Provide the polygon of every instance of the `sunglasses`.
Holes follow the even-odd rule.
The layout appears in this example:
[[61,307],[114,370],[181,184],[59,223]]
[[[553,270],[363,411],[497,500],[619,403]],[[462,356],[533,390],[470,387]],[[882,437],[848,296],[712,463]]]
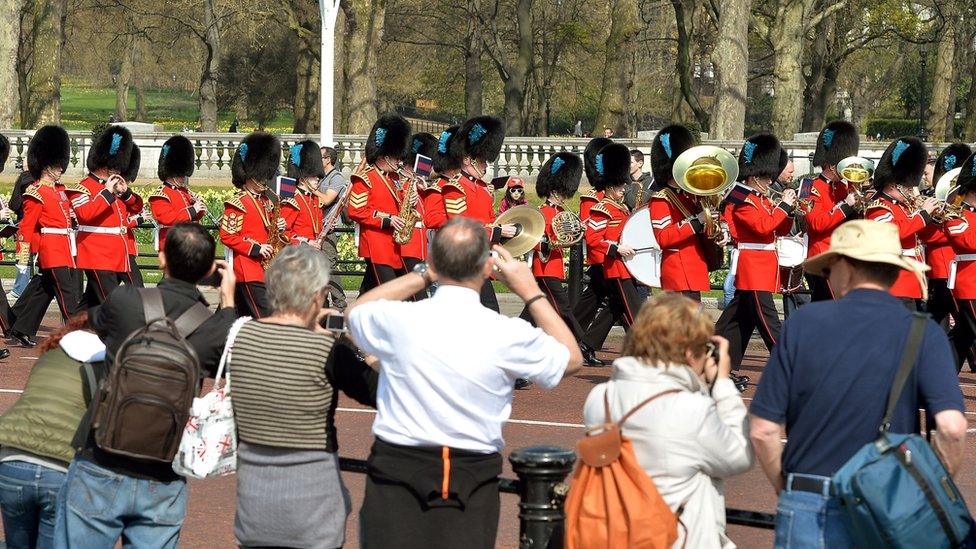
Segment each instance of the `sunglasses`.
[[516,193],[520,194],[524,192],[524,190],[520,188],[514,188],[510,189],[510,191],[512,194],[516,194]]

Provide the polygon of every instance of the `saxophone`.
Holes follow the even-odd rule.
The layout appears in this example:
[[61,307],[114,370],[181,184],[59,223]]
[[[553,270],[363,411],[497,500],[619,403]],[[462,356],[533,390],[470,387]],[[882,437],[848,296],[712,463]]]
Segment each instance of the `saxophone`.
[[414,204],[419,197],[417,187],[418,183],[418,179],[398,170],[398,174],[405,182],[404,191],[398,215],[403,221],[404,225],[402,229],[394,231],[394,240],[396,244],[402,245],[408,243],[413,236],[416,223],[420,220],[420,216]]
[[271,189],[266,189],[265,195],[273,202],[274,206],[269,218],[268,233],[268,239],[266,243],[271,246],[272,251],[269,257],[261,260],[262,268],[266,271],[276,256],[283,248],[289,244],[289,240],[279,226],[279,219],[281,219],[281,200]]

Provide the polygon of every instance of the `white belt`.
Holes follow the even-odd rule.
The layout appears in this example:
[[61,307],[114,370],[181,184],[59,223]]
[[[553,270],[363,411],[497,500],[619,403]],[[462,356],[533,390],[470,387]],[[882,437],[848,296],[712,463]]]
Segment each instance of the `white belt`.
[[39,231],[43,234],[55,234],[68,236],[70,253],[73,258],[77,255],[76,242],[76,230],[65,228],[43,228]]
[[775,241],[771,243],[740,243],[736,246],[738,250],[776,251],[776,246]]
[[65,228],[41,228],[41,234],[52,234],[67,235],[71,233],[71,229]]
[[947,287],[954,290],[957,271],[957,267],[958,263],[976,261],[976,254],[962,254],[957,256],[950,262],[949,271],[949,277],[947,283]]
[[101,234],[111,234],[122,235],[126,234],[126,227],[106,227],[94,226],[80,225],[78,229],[81,232]]
[[914,249],[902,249],[901,251],[901,255],[905,257],[917,257],[917,250],[913,248]]

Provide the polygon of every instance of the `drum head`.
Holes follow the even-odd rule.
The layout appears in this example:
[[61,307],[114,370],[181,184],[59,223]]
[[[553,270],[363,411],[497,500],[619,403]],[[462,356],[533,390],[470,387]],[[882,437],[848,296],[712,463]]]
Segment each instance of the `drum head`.
[[806,261],[807,251],[807,236],[789,236],[787,237],[778,237],[776,243],[776,247],[779,265],[783,267],[795,267]]
[[635,254],[629,258],[624,259],[625,265],[635,279],[646,285],[654,287],[660,287],[660,277],[662,253],[655,239],[651,223],[649,208],[645,206],[634,211],[625,224],[620,239],[621,244],[629,245],[636,250]]

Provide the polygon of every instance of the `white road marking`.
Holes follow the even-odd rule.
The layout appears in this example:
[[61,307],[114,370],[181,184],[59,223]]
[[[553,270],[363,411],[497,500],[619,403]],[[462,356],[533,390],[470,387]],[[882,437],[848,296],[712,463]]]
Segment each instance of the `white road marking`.
[[5,393],[22,394],[24,390],[8,389],[0,389],[0,393]]

